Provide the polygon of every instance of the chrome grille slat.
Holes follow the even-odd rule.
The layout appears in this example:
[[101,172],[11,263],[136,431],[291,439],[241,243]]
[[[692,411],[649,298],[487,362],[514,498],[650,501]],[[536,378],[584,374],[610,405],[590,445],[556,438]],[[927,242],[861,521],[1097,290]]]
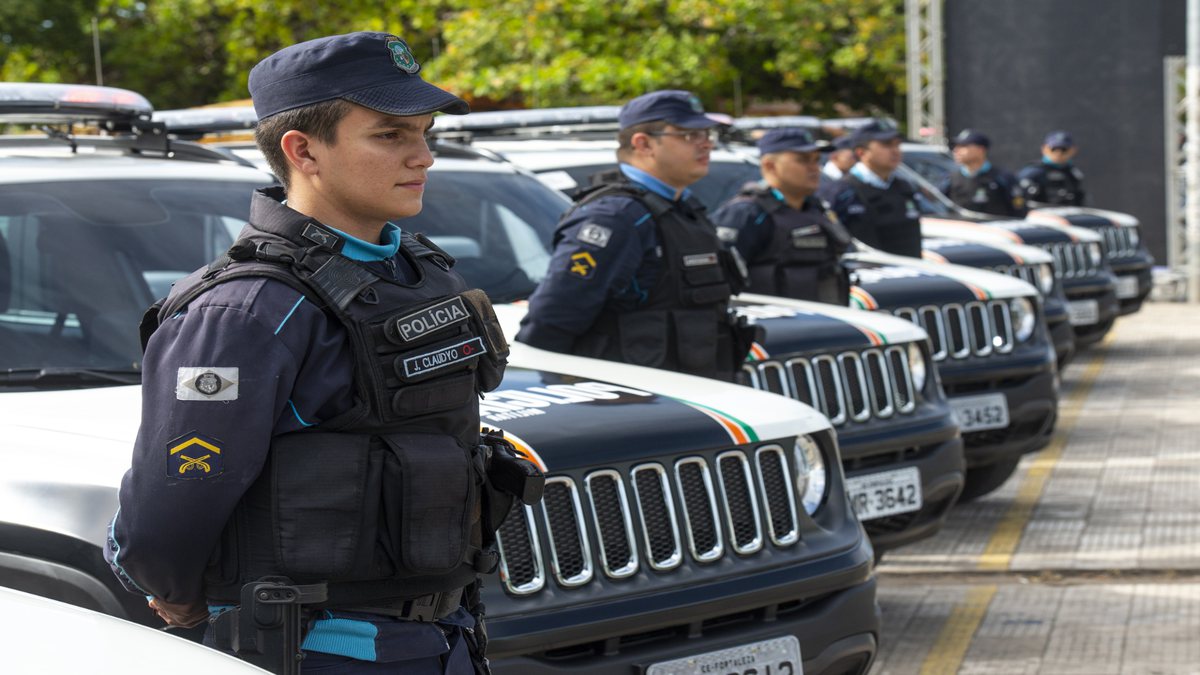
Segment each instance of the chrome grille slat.
[[637,572],[639,563],[630,509],[621,475],[614,470],[602,470],[590,473],[585,478],[585,486],[596,529],[602,571],[611,578],[618,579],[630,576]]
[[758,448],[755,453],[755,462],[760,491],[764,504],[769,537],[776,546],[789,546],[799,541],[799,531],[796,498],[791,473],[788,469],[786,455],[781,447],[775,445]]
[[838,365],[834,356],[822,355],[812,359],[820,401],[819,409],[836,425],[844,423],[847,419],[846,408],[844,404],[844,394]]
[[579,492],[573,480],[565,477],[555,477],[546,479],[541,509],[549,536],[550,554],[550,568],[557,582],[564,587],[576,587],[587,583],[593,578],[594,570],[591,552],[585,527]]
[[768,361],[762,363],[759,367],[759,380],[763,389],[772,393],[790,397],[788,378],[783,366],[777,362]]
[[961,359],[970,355],[971,350],[969,338],[969,330],[967,321],[966,312],[962,305],[954,304],[947,304],[942,310],[945,317],[947,344],[947,348],[951,357]]
[[971,302],[966,305],[967,318],[969,330],[968,341],[972,351],[977,356],[986,356],[991,354],[993,350],[993,344],[992,340],[993,332],[988,309],[982,302]]
[[699,562],[712,562],[723,556],[724,545],[717,508],[716,497],[708,465],[702,457],[692,457],[679,460],[675,463],[675,479],[683,504],[684,529],[692,558]]
[[916,408],[916,393],[908,358],[904,347],[900,346],[887,347],[884,352],[887,357],[887,363],[891,374],[891,378],[897,411],[904,414],[910,413]]
[[785,367],[790,375],[793,397],[815,408],[819,408],[819,394],[816,380],[811,363],[807,359],[801,358],[785,361]]
[[731,539],[732,548],[737,554],[746,555],[754,553],[762,548],[763,542],[761,519],[750,466],[745,454],[740,449],[719,454],[716,459],[718,482],[721,494],[721,501]]
[[842,379],[845,406],[851,419],[857,422],[862,422],[869,418],[871,414],[870,394],[860,356],[854,352],[843,352],[838,355],[837,359]]
[[534,521],[533,508],[517,503],[497,532],[497,547],[500,554],[499,573],[502,582],[508,592],[514,595],[527,595],[544,589],[546,578],[542,562],[543,557]]
[[878,350],[873,349],[865,351],[862,359],[866,371],[872,409],[876,417],[883,419],[889,418],[895,413],[894,382],[893,374],[889,370],[889,365],[884,353]]
[[683,558],[679,527],[667,473],[660,464],[650,463],[634,467],[631,472],[633,490],[638,507],[639,522],[644,536],[646,557],[650,567],[658,571],[672,570],[681,563]]
[[1007,354],[1015,347],[1014,330],[1007,302],[1003,300],[969,301],[966,305],[948,304],[941,308],[926,306],[916,310],[909,308],[900,308],[892,311],[895,316],[917,323],[929,333],[933,360],[938,363],[948,358],[961,359],[971,356],[985,357],[994,353]]

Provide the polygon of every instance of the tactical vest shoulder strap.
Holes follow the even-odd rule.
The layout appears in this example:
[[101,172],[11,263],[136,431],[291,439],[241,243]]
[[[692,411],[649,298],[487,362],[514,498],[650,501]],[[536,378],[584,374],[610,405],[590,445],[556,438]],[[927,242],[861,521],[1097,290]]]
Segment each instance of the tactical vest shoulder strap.
[[[410,234],[404,231],[401,236],[401,245],[416,258],[434,258],[436,264],[448,270],[455,265],[456,259],[438,246],[423,233]],[[442,263],[436,263],[440,257]]]

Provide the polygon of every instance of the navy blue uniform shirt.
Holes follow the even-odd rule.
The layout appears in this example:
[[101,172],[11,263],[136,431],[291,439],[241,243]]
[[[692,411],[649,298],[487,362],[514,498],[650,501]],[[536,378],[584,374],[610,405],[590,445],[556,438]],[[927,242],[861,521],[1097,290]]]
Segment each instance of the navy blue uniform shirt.
[[[244,278],[217,285],[164,321],[149,341],[143,361],[142,421],[133,452],[132,465],[121,483],[118,511],[110,526],[105,556],[125,588],[175,604],[204,603],[203,572],[236,505],[263,467],[272,437],[313,426],[353,407],[353,359],[345,329],[300,292],[277,280]],[[421,657],[415,651],[445,654],[455,637],[436,626],[371,615],[347,615],[328,611],[305,638],[304,649],[368,660],[395,661]],[[377,245],[348,237],[342,254],[400,281],[416,279],[416,270],[399,254],[400,229],[389,223]],[[266,223],[312,220],[259,192],[252,201],[251,222]],[[221,392],[211,397],[194,393],[206,372],[223,379]],[[445,622],[470,627],[474,620],[462,608]]]
[[[755,261],[770,246],[774,233],[774,224],[765,210],[753,199],[736,198],[719,207],[711,216],[712,221],[717,225],[719,238],[727,244],[732,244],[745,261]],[[814,211],[824,213],[827,208],[822,201],[814,195],[806,198],[800,211]],[[777,190],[772,188],[771,193],[778,201],[785,201],[783,195]],[[793,208],[789,204],[784,208]]]
[[[577,208],[564,219],[556,233],[553,253],[547,274],[529,299],[529,312],[523,320],[516,339],[533,346],[559,352],[570,352],[577,338],[586,333],[606,307],[618,312],[632,310],[646,300],[657,282],[663,264],[654,221],[649,211],[636,199],[621,194],[600,197]],[[626,164],[620,164],[621,171],[632,182],[676,203],[677,208],[689,208],[684,202],[690,192],[685,189],[677,201],[675,190],[646,173]]]

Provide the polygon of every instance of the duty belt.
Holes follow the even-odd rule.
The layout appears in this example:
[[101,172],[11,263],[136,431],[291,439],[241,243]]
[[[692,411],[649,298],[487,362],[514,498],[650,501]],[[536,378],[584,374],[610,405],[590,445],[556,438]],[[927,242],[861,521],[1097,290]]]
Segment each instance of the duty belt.
[[359,606],[344,608],[336,608],[346,611],[376,614],[414,621],[429,622],[443,619],[453,613],[462,605],[463,589],[455,589],[450,591],[435,593],[404,601],[401,605],[394,607],[367,607]]

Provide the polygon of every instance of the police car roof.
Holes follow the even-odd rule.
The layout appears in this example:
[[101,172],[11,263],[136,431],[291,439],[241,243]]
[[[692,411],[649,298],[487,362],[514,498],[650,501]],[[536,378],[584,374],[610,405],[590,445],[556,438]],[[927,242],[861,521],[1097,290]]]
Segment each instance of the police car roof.
[[152,121],[163,123],[170,133],[183,137],[197,138],[208,133],[251,130],[256,126],[258,119],[253,107],[248,105],[221,107],[178,109],[154,112]]
[[[568,139],[530,139],[526,140],[494,139],[478,141],[475,145],[495,152],[518,165],[536,172],[602,163],[616,164],[615,150],[618,144],[614,137],[600,140]],[[745,163],[750,161],[743,154],[717,146],[711,153],[711,162],[734,162]]]
[[244,180],[266,185],[273,183],[271,176],[261,171],[232,162],[198,162],[141,156],[132,156],[117,152],[72,153],[70,147],[60,144],[27,149],[19,154],[0,151],[0,184],[138,179],[163,179],[184,178],[197,180],[233,181]]
[[0,121],[12,124],[28,124],[89,121],[98,122],[129,121],[149,118],[154,110],[148,100],[136,92],[119,88],[85,85],[0,82]]
[[821,119],[814,116],[792,116],[748,117],[735,118],[732,125],[734,129],[746,131],[764,129],[797,127],[813,129],[821,127]]
[[498,132],[510,130],[548,127],[552,129],[558,127],[575,127],[581,125],[617,125],[620,106],[584,106],[582,107],[570,107],[480,112],[462,116],[438,116],[434,122],[433,133],[442,133],[455,131],[486,132]]

